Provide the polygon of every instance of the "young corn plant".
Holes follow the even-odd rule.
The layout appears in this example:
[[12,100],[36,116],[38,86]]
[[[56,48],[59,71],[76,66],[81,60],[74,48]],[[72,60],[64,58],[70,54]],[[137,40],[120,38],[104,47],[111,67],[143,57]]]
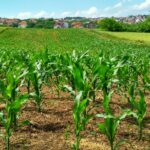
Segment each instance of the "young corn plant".
[[88,79],[86,75],[86,73],[83,69],[80,64],[75,64],[71,66],[69,66],[69,70],[70,69],[72,87],[71,87],[67,85],[65,87],[70,93],[73,97],[74,99],[73,116],[75,127],[76,142],[75,143],[73,146],[73,149],[75,150],[79,150],[80,143],[81,139],[81,131],[84,131],[88,122],[91,117],[91,115],[89,115],[87,109],[89,105],[89,92],[90,88],[88,83],[89,83]]
[[30,78],[32,82],[33,87],[35,92],[31,93],[30,96],[33,97],[37,105],[37,109],[39,113],[41,111],[42,101],[42,86],[44,81],[45,73],[44,67],[43,67],[41,62],[39,61],[35,63],[33,68],[35,69],[31,70],[30,74]]
[[144,120],[146,113],[146,109],[147,107],[144,94],[142,91],[139,91],[140,99],[137,103],[137,101],[134,101],[134,108],[136,111],[133,116],[136,118],[138,124],[139,140],[141,140],[143,135]]
[[131,106],[131,110],[136,113],[132,116],[136,118],[139,129],[139,140],[143,139],[142,138],[143,132],[142,134],[144,123],[144,118],[146,114],[146,107],[147,107],[145,99],[144,92],[143,93],[140,89],[139,92],[140,100],[138,101],[136,100],[136,96],[137,94],[135,92],[135,87],[136,86],[132,85],[129,90],[130,99],[129,97],[128,100],[128,101]]
[[63,80],[62,75],[62,68],[64,68],[64,64],[62,64],[61,59],[62,55],[55,55],[51,57],[51,63],[50,61],[49,65],[51,69],[52,76],[52,80],[55,86],[56,86],[56,90],[58,98],[60,98],[60,89],[62,86],[61,87],[62,83],[62,78]]
[[5,129],[5,133],[1,133],[1,135],[3,138],[6,144],[6,146],[7,150],[11,149],[10,148],[10,138],[15,128],[12,128],[12,126],[13,126],[15,122],[13,121],[17,121],[17,119],[15,115],[17,115],[19,113],[22,106],[27,100],[27,96],[26,95],[22,95],[22,96],[17,97],[14,101],[6,104],[6,106],[5,110],[0,112],[0,122]]
[[27,95],[19,95],[18,90],[19,92],[19,85],[20,81],[26,74],[27,73],[25,69],[25,71],[19,70],[21,69],[16,69],[14,74],[14,69],[12,72],[8,72],[7,75],[6,80],[4,80],[0,81],[0,93],[2,94],[3,102],[5,102],[5,108],[0,114],[0,121],[4,127],[7,135],[1,134],[5,141],[6,141],[6,144],[7,150],[11,149],[10,148],[10,137],[12,133],[12,131],[16,129],[18,125],[17,122],[18,114],[20,111],[21,106],[27,101]]
[[116,135],[118,127],[120,123],[123,119],[125,119],[126,115],[127,116],[135,114],[132,111],[128,110],[124,111],[119,117],[117,117],[113,115],[109,106],[109,103],[111,94],[107,95],[105,95],[104,98],[103,105],[105,113],[106,114],[97,114],[96,116],[100,118],[103,118],[104,119],[104,123],[102,123],[98,124],[99,131],[106,136],[109,142],[111,149],[111,150],[115,150],[119,148],[121,145],[125,143],[125,142],[126,141],[122,140],[115,142]]
[[22,62],[27,69],[28,71],[28,73],[25,78],[26,84],[28,95],[30,95],[31,82],[31,78],[30,73],[32,73],[33,66],[32,63],[31,58],[29,54],[25,52],[22,52],[21,55],[21,60],[19,61],[23,61]]
[[130,97],[128,99],[128,103],[130,104],[131,108],[132,112],[135,106],[135,101],[136,97],[135,90],[135,85],[131,85],[131,86],[128,91]]
[[[2,80],[0,83],[1,85],[0,90],[5,101],[6,105],[10,103],[10,104],[14,102],[15,102],[15,101],[19,95],[19,85],[21,81],[21,80],[27,73],[27,71],[26,70],[22,70],[22,69],[18,67],[18,69],[17,67],[14,73],[14,70],[11,71],[7,73],[6,80]],[[14,128],[18,127],[17,126],[17,116],[16,112],[14,112],[12,111],[13,120]]]
[[81,131],[85,130],[86,124],[87,124],[91,117],[90,115],[86,115],[85,117],[85,112],[87,108],[88,99],[84,99],[84,100],[81,99],[82,95],[82,92],[78,92],[80,93],[76,96],[74,103],[73,113],[73,117],[75,126],[75,130],[76,140],[74,144],[73,145],[73,149],[75,150],[79,150],[80,143],[81,139],[81,134],[80,136]]
[[114,76],[115,78],[115,76],[117,72],[119,67],[116,67],[118,62],[117,58],[116,57],[110,58],[109,57],[107,58],[103,53],[101,56],[100,54],[99,61],[99,68],[97,72],[97,73],[99,80],[99,84],[101,89],[103,93],[103,95],[108,95],[110,92],[110,90],[114,82],[116,82]]

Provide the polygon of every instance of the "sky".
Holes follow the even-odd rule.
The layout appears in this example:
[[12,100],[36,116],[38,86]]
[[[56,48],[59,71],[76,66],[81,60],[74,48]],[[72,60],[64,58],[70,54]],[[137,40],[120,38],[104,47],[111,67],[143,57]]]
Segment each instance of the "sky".
[[0,0],[0,17],[17,18],[23,19],[32,18],[42,18],[40,17],[49,18],[63,18],[67,16],[72,16],[74,17],[79,16],[86,17],[90,17],[94,18],[95,17],[110,17],[114,16],[116,17],[133,15],[142,14],[149,14],[150,12],[150,0]]

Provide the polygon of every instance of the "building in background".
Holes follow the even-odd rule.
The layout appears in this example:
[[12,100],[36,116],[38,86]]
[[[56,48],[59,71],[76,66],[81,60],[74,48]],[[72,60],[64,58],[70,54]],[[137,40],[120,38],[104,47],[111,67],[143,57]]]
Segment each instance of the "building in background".
[[71,25],[72,28],[83,28],[83,23],[81,22],[73,22]]
[[21,21],[18,26],[20,28],[26,28],[27,26],[27,22],[25,21]]

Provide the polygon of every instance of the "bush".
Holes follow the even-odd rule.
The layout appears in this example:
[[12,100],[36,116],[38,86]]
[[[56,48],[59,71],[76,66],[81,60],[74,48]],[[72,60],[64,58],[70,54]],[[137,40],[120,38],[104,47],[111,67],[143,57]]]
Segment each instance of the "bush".
[[117,22],[115,19],[111,18],[106,18],[100,21],[100,26],[99,24],[100,28],[101,28],[108,31],[123,31],[124,30],[123,23]]
[[55,23],[53,19],[44,19],[40,18],[42,19],[37,19],[36,22],[33,22],[30,20],[27,21],[28,25],[28,28],[43,28],[52,29],[53,28]]
[[147,18],[145,21],[139,24],[139,28],[138,28],[140,32],[150,32],[150,18]]
[[150,17],[149,17],[144,21],[139,23],[133,24],[129,24],[118,22],[116,20],[112,18],[108,18],[104,19],[99,22],[99,28],[104,29],[102,30],[113,31],[120,31],[135,32],[150,32]]

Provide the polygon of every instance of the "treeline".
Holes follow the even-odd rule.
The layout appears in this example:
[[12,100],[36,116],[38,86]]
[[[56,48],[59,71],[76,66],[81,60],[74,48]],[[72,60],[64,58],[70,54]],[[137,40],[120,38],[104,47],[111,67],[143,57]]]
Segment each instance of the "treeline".
[[99,24],[99,28],[100,28],[107,31],[116,31],[121,32],[125,31],[130,32],[150,32],[150,17],[148,17],[145,21],[133,24],[128,24],[116,21],[115,19],[111,18],[106,18],[100,21]]
[[25,21],[27,21],[27,28],[47,28],[52,29],[53,28],[55,23],[54,19],[37,19],[35,22],[29,19]]

